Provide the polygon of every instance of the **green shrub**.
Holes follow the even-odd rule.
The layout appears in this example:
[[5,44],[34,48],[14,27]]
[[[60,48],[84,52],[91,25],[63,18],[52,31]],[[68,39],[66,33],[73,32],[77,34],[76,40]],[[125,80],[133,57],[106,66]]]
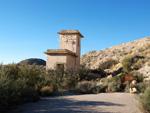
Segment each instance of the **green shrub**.
[[25,101],[37,101],[38,99],[38,92],[36,88],[35,89],[36,84],[40,83],[40,81],[42,77],[41,75],[42,75],[44,71],[41,67],[40,70],[38,67],[34,66],[11,64],[9,65],[1,65],[0,68],[0,107],[1,105],[0,110],[7,108],[5,107],[10,107],[16,105],[17,105]]
[[109,79],[108,78],[105,80],[104,85],[106,88],[106,92],[115,92],[124,91],[124,90],[126,86],[124,82],[125,82],[124,79],[124,74],[120,74],[122,75],[118,75]]
[[133,56],[129,55],[127,56],[122,60],[122,64],[123,70],[124,72],[129,73],[131,70],[132,61],[132,57]]
[[58,89],[59,95],[63,95],[66,90],[64,88],[60,88]]
[[133,55],[129,55],[127,56],[122,60],[122,64],[123,70],[124,72],[128,73],[134,70],[138,70],[140,67],[141,69],[141,67],[145,62],[145,58],[143,56]]
[[9,101],[8,93],[9,95],[9,89],[10,89],[12,84],[13,84],[11,80],[5,75],[6,76],[2,75],[0,77],[0,110],[4,108],[4,107],[9,105],[8,101]]
[[36,83],[37,85],[40,80],[42,75],[43,74],[47,74],[45,72],[47,71],[43,68],[41,68],[35,65],[22,65],[24,66],[20,66],[19,74],[20,78],[24,78],[28,79],[28,83],[26,84],[34,86]]
[[139,84],[139,82],[143,82],[144,78],[142,74],[137,74],[135,75],[134,76],[134,80],[136,80]]
[[130,84],[130,88],[136,88],[138,91],[138,93],[144,93],[145,89],[146,89],[147,85],[146,83],[139,83],[137,84]]
[[105,87],[102,83],[101,85],[97,85],[94,90],[94,92],[98,93],[103,92],[105,92],[106,86]]
[[65,79],[62,84],[63,88],[67,90],[71,90],[71,89],[75,88],[76,84],[76,82],[72,79]]
[[96,86],[94,82],[90,81],[81,81],[83,82],[79,82],[77,86],[77,89],[78,93],[84,94],[89,93],[93,93],[93,91],[95,87]]
[[46,70],[44,66],[30,65],[23,65],[11,64],[9,65],[0,65],[0,110],[9,107],[20,104],[21,103],[27,101],[37,101],[39,97],[40,93],[43,96],[47,96],[54,95],[54,92],[57,91],[61,94],[60,95],[65,91],[74,89],[78,81],[85,80],[90,80],[91,78],[90,76],[89,78],[90,72],[91,71],[84,66],[80,66],[79,68],[66,70],[60,68],[56,68],[56,70],[49,69],[51,70],[47,71]]
[[117,92],[121,91],[121,87],[120,89],[121,85],[121,79],[120,81],[119,77],[115,77],[119,79],[114,79],[114,78],[108,82],[108,86],[106,90],[106,92]]
[[77,73],[78,79],[80,81],[87,80],[91,80],[90,77],[90,70],[89,69],[84,66],[86,65],[82,65],[74,71],[78,72]]
[[52,69],[48,70],[47,75],[47,79],[49,79],[48,81],[51,83],[55,83],[57,85],[58,89],[59,91],[59,89],[62,90],[62,89],[69,90],[75,88],[76,85],[78,81],[86,80],[90,80],[92,78],[88,76],[90,76],[90,70],[85,67],[86,66],[81,65],[79,68],[64,70],[63,70],[60,68],[58,68],[55,70]]
[[107,88],[106,92],[119,92],[120,90],[120,82],[119,84],[116,82],[112,82],[108,84],[108,88]]
[[108,60],[104,62],[101,64],[100,64],[99,68],[103,70],[108,69],[110,69],[112,66],[117,64],[119,62],[113,59],[108,59]]
[[143,107],[145,111],[149,113],[150,111],[150,86],[148,86],[145,91],[140,97],[140,101],[142,105],[142,107]]
[[128,74],[130,74],[134,76],[134,81],[135,79],[137,83],[143,82],[144,78],[144,76],[138,72],[137,71],[133,71]]
[[76,74],[76,70],[75,72],[72,70],[67,70],[63,71],[59,68],[60,69],[53,70],[49,70],[47,74],[47,81],[49,81],[49,83],[53,83],[56,84],[58,89],[65,89],[69,90],[73,88],[74,87],[75,87],[78,77]]
[[145,62],[144,59],[138,59],[133,66],[134,67],[132,68],[137,70],[142,67],[142,66]]
[[146,50],[143,48],[139,48],[138,51],[140,53]]
[[23,87],[24,84],[23,84],[21,79],[14,81],[16,80],[12,80],[7,76],[2,76],[1,74],[0,79],[0,105],[4,107],[5,107],[9,105],[9,106],[16,105],[19,103],[20,103],[21,97],[23,90],[22,91]]
[[22,103],[24,101],[29,100],[34,101],[38,100],[38,98],[37,91],[36,93],[34,86],[32,89],[31,88],[29,93],[29,87],[31,87],[26,85],[27,80],[24,79],[12,80],[9,78],[5,76],[1,76],[0,79],[0,106],[3,108],[0,108],[0,110],[5,109],[7,107],[9,107],[17,105],[20,103]]

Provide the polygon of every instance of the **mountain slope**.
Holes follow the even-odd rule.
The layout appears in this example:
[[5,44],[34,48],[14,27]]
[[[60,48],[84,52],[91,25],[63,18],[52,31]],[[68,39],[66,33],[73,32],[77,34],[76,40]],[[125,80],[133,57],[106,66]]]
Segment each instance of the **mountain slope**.
[[[117,63],[110,68],[112,70],[110,71],[115,71],[119,69],[122,65],[121,62],[123,58],[129,55],[133,55],[142,56],[146,59],[147,59],[139,70],[142,74],[149,74],[150,76],[150,68],[148,64],[150,64],[150,60],[148,60],[150,57],[150,37],[145,37],[147,38],[144,38],[127,43],[117,45],[113,47],[108,48],[104,50],[96,51],[91,51],[85,54],[81,57],[81,64],[85,64],[87,68],[96,69],[102,66],[102,64],[111,59],[116,61],[119,63]],[[143,72],[146,71],[147,73]]]

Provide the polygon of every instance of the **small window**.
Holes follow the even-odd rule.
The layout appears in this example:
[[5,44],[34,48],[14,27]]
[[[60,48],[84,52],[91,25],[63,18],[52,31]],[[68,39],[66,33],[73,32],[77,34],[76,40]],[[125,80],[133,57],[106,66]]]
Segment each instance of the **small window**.
[[59,69],[64,70],[64,64],[57,64],[57,67],[55,68]]

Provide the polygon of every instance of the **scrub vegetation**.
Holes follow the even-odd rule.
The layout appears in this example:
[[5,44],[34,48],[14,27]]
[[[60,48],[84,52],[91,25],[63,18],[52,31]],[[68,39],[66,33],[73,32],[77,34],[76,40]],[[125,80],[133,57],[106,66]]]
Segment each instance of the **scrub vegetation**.
[[51,70],[46,71],[45,66],[39,66],[34,64],[32,65],[24,65],[16,64],[2,65],[1,63],[0,68],[0,110],[1,112],[12,107],[28,101],[38,101],[40,96],[46,96],[61,95],[66,91],[75,90],[78,83],[78,82],[83,81],[87,81],[94,80],[98,77],[94,77],[91,75],[91,71],[84,66],[80,66],[79,68],[72,70],[72,69],[63,71],[65,70],[58,68],[55,70],[51,69]]
[[[140,95],[140,100],[141,104],[146,111],[150,111],[149,106],[150,106],[149,99],[150,98],[148,84],[144,83],[143,82],[143,75],[135,71],[135,70],[136,69],[132,67],[138,62],[143,59],[142,57],[132,56],[126,56],[122,61],[122,71],[117,75],[113,76],[111,75],[107,75],[103,70],[103,69],[92,70],[87,68],[83,65],[75,69],[64,70],[63,68],[56,68],[55,70],[51,69],[46,71],[46,70],[45,66],[39,66],[34,64],[32,65],[10,64],[11,65],[0,65],[0,111],[4,111],[15,106],[25,102],[31,101],[35,102],[38,101],[40,96],[59,96],[68,91],[71,91],[77,94],[83,94],[96,93],[107,92],[105,93],[114,92],[124,92],[129,91],[129,88],[136,88],[141,96]],[[126,74],[132,74],[134,77],[135,82],[136,80],[136,84],[133,84],[130,82],[125,81],[124,78]],[[109,67],[113,65],[115,61],[111,60],[105,64],[110,64],[105,67],[109,66]],[[96,75],[98,74],[99,76]]]

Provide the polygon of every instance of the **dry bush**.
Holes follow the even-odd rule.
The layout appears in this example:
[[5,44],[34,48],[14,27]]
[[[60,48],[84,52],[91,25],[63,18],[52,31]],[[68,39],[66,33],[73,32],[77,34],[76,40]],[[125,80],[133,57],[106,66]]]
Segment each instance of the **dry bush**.
[[53,95],[53,91],[52,90],[49,86],[47,86],[43,87],[40,91],[41,91],[41,96],[49,96]]
[[77,86],[77,89],[78,93],[85,94],[89,93],[93,93],[93,89],[95,88],[96,84],[94,82],[90,81],[81,81],[83,82],[79,82]]
[[41,96],[50,96],[54,95],[55,91],[57,91],[57,86],[53,84],[49,85],[51,86],[46,86],[44,87],[40,90],[41,94]]
[[145,91],[140,97],[140,101],[142,105],[142,106],[147,113],[149,113],[150,111],[150,86],[148,86]]

